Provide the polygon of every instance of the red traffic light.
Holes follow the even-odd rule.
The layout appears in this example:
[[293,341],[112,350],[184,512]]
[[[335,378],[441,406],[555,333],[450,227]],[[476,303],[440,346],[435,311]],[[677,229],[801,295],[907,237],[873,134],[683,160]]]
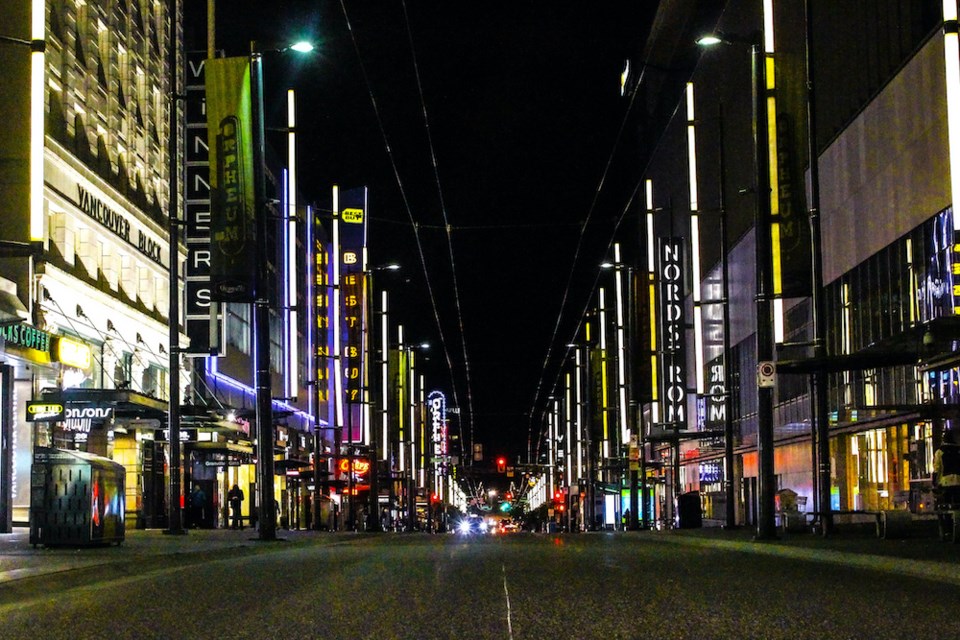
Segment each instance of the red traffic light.
[[497,458],[496,462],[497,468],[498,473],[506,473],[506,458],[501,456]]

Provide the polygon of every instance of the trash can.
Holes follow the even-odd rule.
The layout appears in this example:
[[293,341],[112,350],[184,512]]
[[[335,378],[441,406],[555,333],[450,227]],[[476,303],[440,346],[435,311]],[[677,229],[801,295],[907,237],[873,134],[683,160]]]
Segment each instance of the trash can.
[[699,491],[692,491],[678,495],[677,503],[678,528],[682,529],[697,528],[702,527],[702,511]]
[[912,523],[912,515],[910,511],[904,509],[882,510],[878,522],[878,537],[885,539],[905,538],[909,536]]
[[83,452],[41,447],[36,447],[31,474],[30,531],[29,543],[36,545],[97,545],[123,542],[125,535],[125,468],[109,459]]

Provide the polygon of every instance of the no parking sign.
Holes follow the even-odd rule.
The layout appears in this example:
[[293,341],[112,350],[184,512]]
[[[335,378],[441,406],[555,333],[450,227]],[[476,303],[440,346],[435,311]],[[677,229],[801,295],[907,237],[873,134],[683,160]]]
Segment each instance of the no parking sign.
[[772,361],[760,361],[757,366],[757,381],[758,387],[765,388],[770,388],[775,387],[775,363]]

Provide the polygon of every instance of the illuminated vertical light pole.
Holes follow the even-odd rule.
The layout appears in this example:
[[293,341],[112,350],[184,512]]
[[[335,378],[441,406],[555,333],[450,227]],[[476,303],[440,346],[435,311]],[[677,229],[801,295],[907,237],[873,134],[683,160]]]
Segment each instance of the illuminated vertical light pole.
[[[29,163],[29,179],[30,241],[44,241],[44,137],[45,125],[44,120],[45,98],[45,27],[46,5],[45,0],[33,0],[31,8],[31,36],[30,47],[31,51],[30,102],[30,115],[29,130],[30,140]],[[170,24],[175,25],[176,13],[170,15]],[[171,103],[171,108],[176,110],[175,95]],[[171,28],[171,49],[175,37]],[[171,2],[175,9],[176,0]],[[171,131],[171,136],[175,135],[175,131]]]
[[[637,471],[630,469],[629,449],[631,440],[629,384],[627,376],[628,358],[627,337],[624,286],[624,266],[622,262],[620,243],[614,243],[614,259],[616,299],[616,315],[618,418],[620,429],[620,439],[621,467],[629,481],[631,511],[628,526],[632,529],[636,529],[637,500],[636,496],[637,482]],[[630,286],[629,268],[626,286]]]
[[583,446],[585,425],[583,419],[583,368],[582,353],[580,347],[575,347],[575,399],[576,407],[575,418],[576,422],[575,427],[575,431],[577,435],[577,475],[578,479],[586,479],[583,456],[584,452]]
[[[943,25],[945,60],[947,116],[951,191],[955,201],[960,193],[960,45],[958,33],[958,0],[943,0]],[[953,226],[955,232],[960,231],[960,215],[956,211],[958,206],[954,205]]]
[[601,403],[602,441],[600,451],[600,457],[605,467],[609,464],[610,453],[609,448],[609,409],[607,375],[607,364],[608,358],[607,347],[606,293],[602,286],[599,290],[599,318],[601,363],[600,367],[601,385]]
[[286,274],[285,283],[286,345],[286,384],[285,397],[296,398],[300,386],[298,377],[299,367],[298,320],[297,306],[298,302],[297,269],[297,231],[298,211],[296,147],[296,107],[295,90],[289,89],[287,93],[287,131],[288,145],[286,197],[287,209],[284,239]]
[[572,414],[572,401],[571,374],[567,372],[565,376],[564,409],[565,439],[566,444],[564,449],[567,493],[567,530],[572,532],[573,526],[571,505],[573,493],[573,455],[572,440],[571,436],[573,419]]
[[693,307],[694,315],[693,324],[695,343],[695,371],[696,391],[698,398],[702,398],[705,392],[704,369],[704,349],[702,309],[700,246],[700,231],[697,172],[695,105],[694,96],[694,83],[688,82],[686,86],[688,172],[690,211],[691,250]]
[[770,288],[773,322],[773,340],[778,344],[784,343],[784,322],[781,245],[780,238],[781,222],[779,176],[779,158],[778,147],[775,49],[773,0],[763,0],[764,23],[763,32],[763,69],[766,135],[764,140],[767,158],[767,173],[769,201],[769,234]]
[[388,310],[388,293],[385,289],[381,294],[381,395],[382,408],[381,417],[381,443],[380,458],[383,462],[388,460],[389,440],[389,369],[388,365],[389,357],[389,333]]
[[555,481],[556,447],[556,438],[555,415],[553,412],[547,413],[548,433],[548,463],[549,491],[551,499],[555,495],[556,487]]
[[[650,331],[649,339],[650,351],[650,419],[652,424],[659,423],[659,389],[657,353],[658,346],[657,337],[656,271],[655,266],[655,238],[653,186],[652,180],[648,179],[644,183],[645,206],[647,270],[648,312]],[[640,484],[642,508],[642,527],[645,529],[650,527],[649,509],[646,449],[645,434],[641,424],[638,442],[640,449]]]

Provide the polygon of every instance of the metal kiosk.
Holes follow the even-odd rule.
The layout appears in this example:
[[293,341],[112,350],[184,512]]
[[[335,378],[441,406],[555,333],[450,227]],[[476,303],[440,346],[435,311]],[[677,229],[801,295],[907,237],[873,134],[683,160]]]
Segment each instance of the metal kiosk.
[[109,459],[83,452],[41,447],[36,447],[34,453],[31,480],[30,529],[29,542],[34,545],[99,545],[123,542],[125,534],[125,514],[124,509],[125,467]]

